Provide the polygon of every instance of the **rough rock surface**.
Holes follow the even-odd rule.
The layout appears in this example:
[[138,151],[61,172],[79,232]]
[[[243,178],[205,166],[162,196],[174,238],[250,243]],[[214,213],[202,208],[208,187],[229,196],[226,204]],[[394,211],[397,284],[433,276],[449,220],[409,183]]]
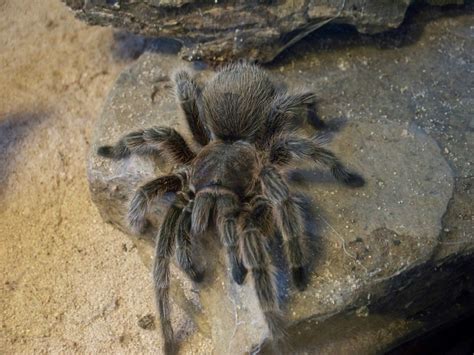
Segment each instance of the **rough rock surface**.
[[[62,0],[76,12],[78,17],[92,24],[111,25],[147,36],[174,37],[185,45],[180,54],[190,60],[203,58],[210,61],[223,61],[243,57],[268,62],[285,49],[309,33],[313,32],[328,22],[341,23],[353,25],[362,33],[374,33],[397,28],[403,21],[407,8],[414,1],[406,0],[322,0],[246,1],[234,1],[160,0],[151,1],[147,0],[130,1],[108,0]],[[430,0],[425,2],[435,5],[462,4],[463,0]]]
[[[336,333],[367,323],[366,318],[379,320],[388,314],[394,319],[413,319],[413,329],[419,329],[425,321],[438,322],[449,319],[472,305],[468,296],[474,287],[472,280],[472,251],[474,247],[472,217],[472,136],[471,119],[472,87],[464,85],[472,43],[468,39],[472,34],[468,15],[454,24],[446,19],[441,26],[429,23],[433,16],[409,26],[410,36],[382,37],[370,40],[345,33],[343,39],[333,34],[332,39],[309,38],[294,50],[294,55],[271,68],[274,74],[293,86],[311,88],[320,98],[320,113],[330,122],[347,121],[330,145],[343,160],[366,177],[368,185],[360,190],[352,190],[336,185],[325,173],[299,170],[291,174],[295,186],[311,199],[315,215],[308,225],[317,245],[310,286],[306,292],[299,293],[289,290],[283,269],[279,280],[296,348],[318,348]],[[136,156],[118,163],[97,157],[93,151],[100,145],[113,142],[134,128],[159,124],[173,126],[183,133],[187,132],[171,93],[170,73],[177,65],[175,56],[146,54],[122,74],[110,95],[97,128],[89,163],[89,178],[93,197],[103,217],[127,232],[123,217],[126,200],[138,183],[143,182],[168,169],[163,162],[151,162]],[[210,235],[204,240],[207,277],[203,285],[192,285],[179,270],[174,269],[175,326],[183,336],[193,330],[213,340],[215,353],[246,351],[266,338],[266,332],[250,282],[239,288],[230,282],[222,256]],[[138,242],[145,261],[150,264],[152,251],[146,237]],[[388,343],[359,345],[360,352],[380,350]],[[422,27],[426,27],[418,42],[408,48],[403,44],[412,43]],[[204,69],[196,74],[203,81],[212,73]],[[158,222],[165,202],[157,207]],[[407,335],[393,331],[392,337]],[[350,49],[329,50],[343,46]]]

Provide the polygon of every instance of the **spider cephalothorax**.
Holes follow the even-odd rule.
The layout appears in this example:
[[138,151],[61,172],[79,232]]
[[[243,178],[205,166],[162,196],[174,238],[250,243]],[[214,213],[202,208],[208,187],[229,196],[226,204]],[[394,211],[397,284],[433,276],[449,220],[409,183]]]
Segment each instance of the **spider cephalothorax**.
[[[175,247],[178,265],[195,281],[200,281],[204,275],[193,259],[193,238],[206,230],[211,224],[215,225],[226,250],[233,280],[239,284],[243,284],[248,270],[252,275],[256,293],[272,337],[280,337],[284,331],[274,276],[273,260],[266,243],[274,233],[280,233],[294,284],[300,290],[305,289],[308,258],[301,200],[292,192],[283,170],[301,160],[313,161],[329,168],[336,179],[349,186],[356,187],[363,185],[364,181],[359,175],[349,172],[333,153],[322,147],[318,138],[304,137],[294,129],[301,114],[314,106],[314,95],[307,92],[292,94],[274,83],[264,71],[252,64],[242,63],[228,66],[221,70],[202,89],[186,71],[178,71],[175,77],[177,95],[193,137],[200,148],[196,153],[176,130],[165,127],[155,127],[136,131],[123,137],[113,146],[101,146],[97,153],[108,158],[121,159],[133,154],[150,155],[165,154],[178,166],[172,174],[159,177],[141,186],[130,201],[128,217],[131,228],[140,233],[147,225],[146,216],[156,198],[170,192],[175,193],[175,198],[165,216],[157,237],[153,272],[157,306],[160,314],[166,353],[173,350],[173,333],[170,320],[169,295],[169,264]],[[324,125],[313,113],[310,122],[318,128]]]

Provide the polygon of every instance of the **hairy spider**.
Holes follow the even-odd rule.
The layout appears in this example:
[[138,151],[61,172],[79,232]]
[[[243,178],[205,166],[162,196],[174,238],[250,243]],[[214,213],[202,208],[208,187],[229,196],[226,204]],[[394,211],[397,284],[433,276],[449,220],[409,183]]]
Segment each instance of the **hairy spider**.
[[[176,130],[166,127],[155,127],[138,131],[125,135],[114,146],[101,146],[97,153],[106,158],[120,159],[136,154],[144,155],[167,154],[177,167],[172,174],[156,178],[140,187],[130,202],[128,216],[131,227],[139,233],[147,227],[146,216],[154,201],[165,193],[175,192],[175,198],[165,216],[157,237],[153,273],[157,307],[160,315],[166,353],[172,352],[174,347],[173,332],[170,319],[169,293],[170,281],[170,261],[175,245],[178,264],[193,281],[202,281],[203,274],[193,258],[193,238],[207,230],[211,223],[215,225],[226,250],[233,280],[238,284],[243,284],[248,270],[252,273],[255,290],[271,336],[278,338],[285,332],[275,283],[273,261],[267,244],[275,233],[280,232],[294,285],[301,291],[306,287],[306,267],[308,260],[301,202],[291,190],[282,170],[302,160],[307,160],[327,166],[337,180],[351,187],[358,187],[364,184],[363,178],[348,171],[332,152],[322,147],[318,139],[300,136],[295,129],[303,111],[310,112],[315,100],[314,94],[307,92],[291,94],[277,84],[259,67],[247,62],[225,66],[202,89],[187,71],[181,70],[175,74],[176,93],[193,137],[200,147],[196,153]],[[325,124],[313,114],[307,116],[317,129]]]

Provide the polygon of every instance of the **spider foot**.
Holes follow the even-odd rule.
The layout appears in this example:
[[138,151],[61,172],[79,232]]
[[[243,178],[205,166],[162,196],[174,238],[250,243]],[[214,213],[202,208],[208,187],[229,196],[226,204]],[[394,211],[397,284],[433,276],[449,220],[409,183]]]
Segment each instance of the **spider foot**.
[[325,123],[321,118],[316,115],[316,113],[310,111],[309,118],[310,124],[315,128],[319,130],[325,130],[329,128],[328,124]]
[[186,272],[189,277],[193,282],[200,283],[204,280],[204,275],[205,275],[204,271],[200,271],[194,268],[186,270]]
[[232,275],[233,279],[238,285],[242,285],[244,281],[248,271],[243,264],[240,263],[235,265],[232,268]]
[[105,145],[107,146],[102,146],[98,148],[97,153],[99,155],[103,157],[110,158],[114,158],[115,155],[114,152],[113,146],[109,146]]
[[355,188],[361,187],[365,185],[365,181],[363,177],[355,173],[350,173],[343,179],[343,183],[350,187]]
[[303,267],[296,267],[291,269],[293,283],[299,291],[303,291],[306,289],[308,282],[308,274],[305,268]]
[[165,340],[164,349],[164,354],[167,355],[176,355],[178,352],[178,347],[174,340]]

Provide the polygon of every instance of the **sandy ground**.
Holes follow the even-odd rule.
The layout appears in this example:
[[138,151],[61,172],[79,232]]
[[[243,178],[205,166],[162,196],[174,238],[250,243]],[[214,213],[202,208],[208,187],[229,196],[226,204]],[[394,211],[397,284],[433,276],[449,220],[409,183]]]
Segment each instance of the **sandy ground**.
[[94,353],[148,353],[161,348],[159,332],[139,328],[138,319],[154,311],[149,272],[142,263],[127,237],[103,222],[90,199],[86,177],[85,160],[93,127],[107,93],[121,69],[127,64],[128,52],[120,55],[121,42],[116,40],[111,29],[88,26],[80,22],[57,0],[0,0],[0,282],[0,310],[1,314],[0,353],[57,353],[61,352]]

